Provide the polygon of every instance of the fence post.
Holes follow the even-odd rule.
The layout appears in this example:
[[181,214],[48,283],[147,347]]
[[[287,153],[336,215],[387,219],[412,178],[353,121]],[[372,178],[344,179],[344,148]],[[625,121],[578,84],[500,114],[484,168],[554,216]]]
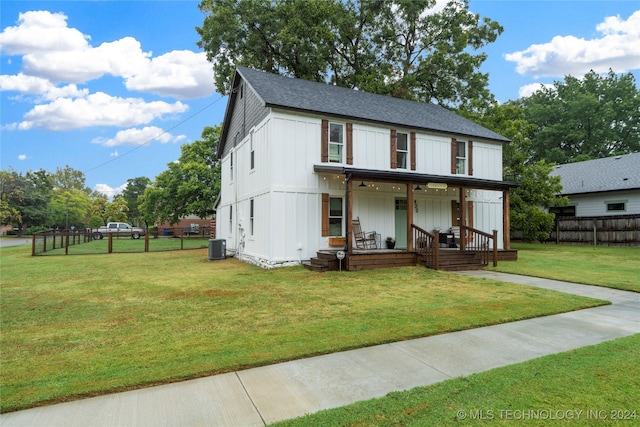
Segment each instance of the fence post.
[[496,267],[498,263],[498,256],[497,239],[497,235],[498,231],[497,230],[493,230],[493,266]]
[[147,229],[147,232],[145,234],[145,239],[144,250],[145,252],[149,252],[149,233]]
[[35,249],[36,241],[36,236],[37,232],[32,234],[32,256],[35,256],[36,254],[36,247]]
[[69,230],[67,230],[66,233],[66,243],[65,245],[64,235],[61,236],[62,242],[65,246],[65,255],[68,255],[69,241]]
[[113,240],[113,233],[107,233],[108,237],[108,253],[111,254],[113,250],[112,246]]
[[597,246],[597,230],[596,221],[598,221],[594,219],[593,228],[593,240],[594,246]]
[[180,237],[181,245],[181,250],[183,250],[184,234],[184,229]]

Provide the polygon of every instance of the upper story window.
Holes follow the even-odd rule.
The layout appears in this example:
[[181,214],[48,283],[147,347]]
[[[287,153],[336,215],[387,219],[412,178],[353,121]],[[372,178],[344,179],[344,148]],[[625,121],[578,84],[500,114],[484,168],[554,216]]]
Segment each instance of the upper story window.
[[466,149],[466,142],[462,141],[456,141],[456,174],[466,174],[466,162],[467,158]]
[[252,171],[255,167],[255,158],[254,143],[253,132],[251,132],[250,135],[250,168]]
[[339,163],[343,163],[344,132],[344,125],[335,123],[329,123],[329,143],[328,141],[329,149],[329,162]]
[[409,152],[408,139],[408,135],[405,133],[397,133],[396,151],[397,167],[403,169],[407,169],[407,162]]

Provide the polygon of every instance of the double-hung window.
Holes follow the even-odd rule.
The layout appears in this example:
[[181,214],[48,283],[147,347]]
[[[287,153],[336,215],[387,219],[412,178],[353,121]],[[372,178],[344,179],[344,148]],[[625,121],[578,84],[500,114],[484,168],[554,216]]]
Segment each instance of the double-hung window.
[[232,150],[230,153],[230,182],[233,182],[234,178],[233,170],[234,168],[234,154]]
[[250,135],[250,170],[254,170],[255,166],[255,156],[254,143],[253,132],[251,132]]
[[339,163],[343,163],[344,132],[344,125],[335,123],[329,123],[329,140],[328,144],[329,152],[329,162]]
[[250,229],[250,236],[253,236],[254,234],[254,199],[250,199],[250,211],[249,215]]
[[343,199],[335,197],[330,197],[329,202],[329,236],[343,236]]
[[230,205],[229,208],[229,234],[232,234],[233,230],[233,205]]
[[397,133],[396,151],[397,167],[403,169],[407,169],[408,149],[408,135],[405,133]]
[[456,174],[466,174],[466,158],[467,160],[466,151],[466,143],[463,141],[456,141]]

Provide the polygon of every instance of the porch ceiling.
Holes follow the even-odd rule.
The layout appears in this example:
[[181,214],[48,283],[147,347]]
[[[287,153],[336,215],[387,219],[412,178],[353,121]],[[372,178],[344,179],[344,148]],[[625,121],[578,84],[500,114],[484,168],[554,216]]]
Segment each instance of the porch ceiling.
[[317,173],[321,173],[342,174],[355,180],[373,181],[403,183],[425,184],[430,182],[437,183],[443,183],[453,187],[466,187],[478,189],[493,190],[506,190],[510,188],[519,187],[518,183],[510,181],[501,181],[482,179],[466,176],[458,176],[454,175],[446,176],[440,175],[422,174],[413,172],[374,170],[340,166],[335,165],[315,164],[313,170]]

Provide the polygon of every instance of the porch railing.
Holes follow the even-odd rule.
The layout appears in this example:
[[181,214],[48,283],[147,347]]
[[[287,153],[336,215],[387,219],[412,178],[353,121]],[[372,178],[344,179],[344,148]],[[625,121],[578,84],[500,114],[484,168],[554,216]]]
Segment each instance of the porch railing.
[[439,270],[439,244],[437,243],[439,240],[438,231],[434,235],[412,223],[412,239],[414,251],[420,256],[422,257],[427,267]]
[[493,235],[467,226],[460,226],[460,246],[462,250],[474,251],[480,262],[485,265],[489,265],[489,260],[492,260],[494,267],[497,266],[497,258],[498,254],[497,241],[497,230],[493,230]]

